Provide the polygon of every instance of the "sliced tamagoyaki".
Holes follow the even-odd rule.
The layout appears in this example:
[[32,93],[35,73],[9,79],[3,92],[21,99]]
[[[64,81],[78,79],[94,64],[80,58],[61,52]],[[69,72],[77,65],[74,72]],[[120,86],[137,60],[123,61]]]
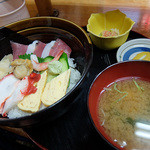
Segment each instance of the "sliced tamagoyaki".
[[60,99],[65,95],[67,90],[70,77],[71,70],[69,68],[68,70],[62,73],[53,79],[49,82],[47,83],[42,95],[41,99],[42,103],[46,106],[50,106],[51,105]]
[[36,93],[25,96],[23,100],[18,103],[18,107],[23,111],[30,112],[34,113],[32,112],[37,112],[39,110],[41,103],[41,97],[46,84],[47,78],[47,71],[46,71],[42,73],[41,76],[40,80],[37,82],[37,89]]

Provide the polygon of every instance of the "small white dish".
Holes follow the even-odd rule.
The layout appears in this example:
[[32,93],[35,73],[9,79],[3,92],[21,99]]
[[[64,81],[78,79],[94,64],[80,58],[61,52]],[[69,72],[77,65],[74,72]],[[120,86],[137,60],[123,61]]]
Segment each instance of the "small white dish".
[[144,38],[140,38],[138,39],[131,40],[127,42],[126,42],[121,46],[119,48],[117,52],[116,57],[118,62],[124,61],[133,60],[133,59],[138,53],[145,52],[150,52],[150,39]]

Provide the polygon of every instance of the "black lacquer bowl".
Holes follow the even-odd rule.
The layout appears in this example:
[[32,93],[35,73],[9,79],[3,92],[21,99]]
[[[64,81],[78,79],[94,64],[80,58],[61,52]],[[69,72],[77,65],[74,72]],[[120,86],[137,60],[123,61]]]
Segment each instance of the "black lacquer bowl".
[[47,43],[58,38],[62,39],[62,40],[70,46],[72,50],[71,56],[70,57],[75,59],[75,61],[77,64],[77,69],[81,72],[82,76],[78,83],[74,86],[70,92],[69,92],[62,98],[57,102],[50,106],[36,113],[34,113],[30,116],[23,117],[15,119],[1,118],[0,119],[0,125],[5,125],[15,127],[22,127],[29,126],[42,123],[46,121],[52,121],[54,120],[65,113],[71,106],[75,100],[80,91],[80,87],[84,80],[86,76],[92,61],[93,55],[93,50],[90,38],[88,36],[84,30],[80,27],[72,22],[63,19],[52,17],[34,17],[36,18],[32,18],[19,21],[6,26],[1,28],[0,31],[0,57],[1,59],[4,55],[12,53],[11,44],[10,46],[10,41],[12,41],[24,44],[30,44],[32,41],[37,40]]

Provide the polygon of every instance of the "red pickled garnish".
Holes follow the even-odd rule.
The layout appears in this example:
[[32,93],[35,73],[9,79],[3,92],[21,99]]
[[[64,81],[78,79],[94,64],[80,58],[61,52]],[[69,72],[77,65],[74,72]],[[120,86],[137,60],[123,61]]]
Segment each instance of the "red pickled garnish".
[[40,80],[41,76],[40,74],[35,73],[31,73],[28,78],[28,83],[29,81],[27,89],[25,92],[21,93],[25,95],[25,96],[28,95],[35,93],[37,90],[37,89],[34,85],[34,83],[38,82]]

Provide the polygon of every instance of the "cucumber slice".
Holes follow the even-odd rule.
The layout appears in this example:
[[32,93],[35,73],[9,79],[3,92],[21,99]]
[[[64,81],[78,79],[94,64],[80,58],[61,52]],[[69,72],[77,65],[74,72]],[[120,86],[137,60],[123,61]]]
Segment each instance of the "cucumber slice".
[[[63,72],[69,69],[69,67],[68,58],[66,53],[63,53],[59,59],[59,60],[62,64],[62,72]],[[59,75],[55,75],[49,74],[48,73],[47,82],[49,82],[54,78],[58,76]],[[55,57],[51,56],[49,56],[43,59],[45,60],[42,62],[49,62]]]
[[46,56],[48,57],[44,58],[43,62],[51,62],[49,61],[53,60],[54,57],[52,56]]
[[59,59],[59,61],[63,64],[62,68],[62,72],[63,72],[69,69],[69,67],[68,58],[66,53],[63,53]]
[[47,78],[47,82],[49,82],[54,78],[58,76],[56,75],[54,75],[48,74]]
[[[39,59],[39,63],[48,62],[49,62],[55,57],[51,56],[46,56],[48,57],[42,58]],[[45,70],[44,71],[40,71],[40,74],[42,74]]]

